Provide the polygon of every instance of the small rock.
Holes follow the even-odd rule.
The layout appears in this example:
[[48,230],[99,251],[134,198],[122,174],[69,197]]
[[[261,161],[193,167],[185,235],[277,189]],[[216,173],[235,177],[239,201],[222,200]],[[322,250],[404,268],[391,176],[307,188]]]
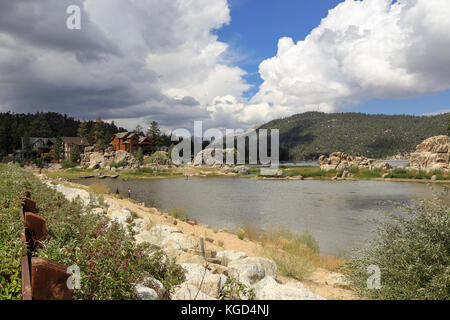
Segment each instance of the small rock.
[[431,178],[431,181],[437,181],[437,175],[433,175]]
[[349,283],[345,277],[345,276],[339,273],[331,272],[328,276],[325,282],[328,285],[335,287],[348,287],[349,285]]
[[100,207],[95,208],[91,209],[91,214],[103,215],[104,213],[104,209]]
[[221,274],[228,275],[228,268],[224,266],[219,264],[215,264],[211,263],[210,265],[209,263],[209,270],[210,270],[212,274]]
[[135,285],[136,295],[137,293],[137,298],[141,300],[157,300],[160,298],[155,290],[140,284],[136,284],[138,285]]

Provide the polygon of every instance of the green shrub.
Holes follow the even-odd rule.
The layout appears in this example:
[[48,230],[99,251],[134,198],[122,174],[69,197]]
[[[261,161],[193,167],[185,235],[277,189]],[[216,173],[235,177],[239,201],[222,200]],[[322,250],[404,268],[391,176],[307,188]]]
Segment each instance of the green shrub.
[[241,229],[243,228],[238,228],[237,233],[237,235],[240,240],[244,240],[245,236],[245,230]]
[[80,201],[69,202],[61,193],[57,193],[43,184],[30,173],[13,166],[0,166],[0,184],[2,192],[0,194],[0,258],[0,299],[20,299],[20,256],[24,247],[18,235],[23,228],[18,216],[19,197],[24,194],[25,188],[31,191],[32,197],[37,203],[38,213],[47,220],[47,239],[41,243],[42,248],[35,254],[69,266],[77,265],[81,272],[81,288],[74,290],[74,299],[137,299],[133,283],[142,283],[145,278],[150,275],[161,281],[169,289],[185,280],[183,269],[172,261],[158,257],[159,253],[148,244],[137,244],[134,239],[134,232],[130,226],[127,231],[116,222],[112,222],[103,214],[85,214]]
[[169,159],[166,153],[161,151],[156,151],[147,159],[146,163],[155,163],[157,162],[161,164],[162,163],[166,163],[168,160]]
[[135,158],[140,162],[143,160],[143,151],[141,147],[139,147],[136,154]]
[[254,289],[246,285],[241,283],[231,276],[227,278],[226,282],[223,287],[217,298],[220,300],[254,300],[255,296]]
[[153,174],[154,172],[154,170],[152,168],[142,167],[137,170],[138,173],[149,174]]
[[25,245],[19,237],[24,231],[23,225],[19,218],[19,207],[21,203],[21,197],[27,184],[23,182],[21,171],[17,165],[12,166],[8,166],[0,164],[0,257],[0,300],[19,300],[21,297],[21,267],[20,258],[26,251]]
[[[437,198],[430,200],[419,201],[413,206],[406,208],[407,216],[392,215],[390,221],[380,223],[375,232],[375,238],[369,242],[368,246],[355,252],[353,258],[346,266],[345,271],[348,275],[353,288],[361,295],[376,299],[450,299],[450,210],[447,204]],[[367,272],[370,265],[379,266],[381,273],[381,285],[379,289],[368,290],[366,282],[369,276]]]
[[111,168],[115,168],[126,167],[128,164],[128,162],[124,159],[118,162],[113,161],[110,165]]
[[62,161],[61,166],[61,167],[66,169],[67,168],[73,168],[77,166],[77,163],[76,162],[72,162],[70,158],[66,158],[66,159]]

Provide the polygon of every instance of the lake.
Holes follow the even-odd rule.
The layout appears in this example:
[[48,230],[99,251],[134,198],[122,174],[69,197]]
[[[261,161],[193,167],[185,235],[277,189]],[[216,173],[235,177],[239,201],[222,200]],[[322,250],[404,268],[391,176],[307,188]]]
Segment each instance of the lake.
[[351,249],[362,246],[365,240],[372,235],[368,232],[374,227],[370,220],[377,218],[385,218],[384,212],[398,212],[397,205],[410,203],[412,198],[417,197],[421,198],[430,197],[432,193],[429,187],[424,183],[369,181],[331,181],[309,180],[305,181],[293,180],[263,180],[232,178],[189,178],[138,180],[104,180],[92,179],[76,181],[83,184],[102,183],[108,186],[114,192],[118,189],[124,197],[129,186],[132,191],[132,198],[139,202],[143,202],[150,207],[155,207],[167,212],[176,207],[184,208],[188,217],[213,228],[225,228],[232,230],[247,223],[257,228],[267,228],[273,226],[284,226],[297,234],[308,230],[319,241],[321,253],[338,255],[347,253]]

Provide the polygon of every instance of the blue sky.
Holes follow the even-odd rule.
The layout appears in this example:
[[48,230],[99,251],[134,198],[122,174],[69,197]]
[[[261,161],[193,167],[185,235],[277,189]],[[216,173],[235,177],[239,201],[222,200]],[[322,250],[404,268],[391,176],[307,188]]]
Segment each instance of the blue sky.
[[[245,98],[251,98],[257,91],[262,82],[258,70],[258,66],[264,60],[276,56],[278,40],[282,37],[290,37],[296,42],[305,38],[312,30],[318,26],[323,18],[327,17],[329,10],[337,6],[343,0],[322,0],[318,1],[300,0],[282,0],[278,1],[266,0],[229,0],[231,11],[231,23],[216,32],[220,40],[230,45],[230,49],[237,58],[235,63],[249,74],[243,78],[254,87],[243,94]],[[346,108],[342,111],[372,113],[397,114],[414,114],[418,115],[427,114],[443,111],[450,111],[450,89],[438,93],[409,98],[395,99],[373,99],[358,105]]]

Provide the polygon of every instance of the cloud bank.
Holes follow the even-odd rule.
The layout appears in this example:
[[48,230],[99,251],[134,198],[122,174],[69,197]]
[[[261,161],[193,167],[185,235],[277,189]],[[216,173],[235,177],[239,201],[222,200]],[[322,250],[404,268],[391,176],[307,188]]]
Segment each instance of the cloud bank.
[[[261,62],[259,70],[263,82],[255,96],[248,101],[242,94],[251,87],[242,79],[246,72],[224,57],[229,49],[228,44],[219,41],[214,31],[232,22],[227,0],[50,0],[16,0],[0,2],[0,111],[29,112],[40,111],[56,111],[82,118],[94,118],[99,115],[129,128],[155,120],[168,127],[191,126],[194,120],[203,120],[206,126],[246,128],[277,118],[307,111],[338,111],[374,98],[403,98],[438,92],[450,88],[450,0],[381,0],[345,1],[332,10],[305,39],[297,42],[290,38],[280,38],[277,56]],[[82,30],[66,29],[66,7],[74,3],[82,8]]]
[[290,38],[280,38],[278,45],[278,52],[276,56],[261,63],[259,69],[260,74],[264,82],[252,101],[260,103],[265,102],[271,103],[277,108],[283,107],[295,113],[313,110],[328,112],[338,111],[374,98],[407,98],[440,91],[450,88],[450,1],[442,0],[400,0],[394,3],[390,0],[369,0],[359,1],[347,0],[330,11],[328,16],[303,40],[296,43]]

